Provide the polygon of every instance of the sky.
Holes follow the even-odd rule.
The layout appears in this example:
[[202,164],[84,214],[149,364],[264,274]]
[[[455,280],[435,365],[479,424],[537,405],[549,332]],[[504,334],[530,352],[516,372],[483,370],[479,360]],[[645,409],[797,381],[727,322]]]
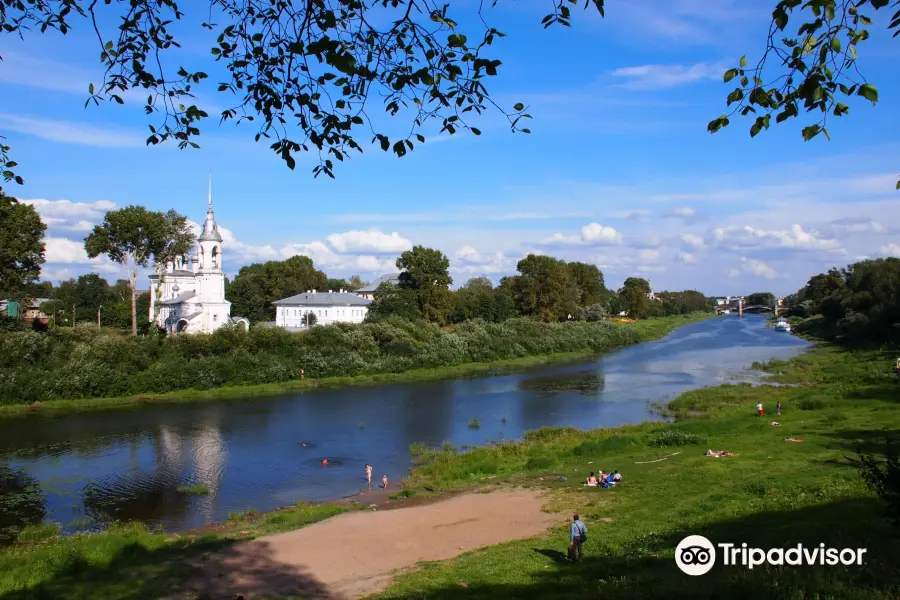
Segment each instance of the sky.
[[[359,132],[366,151],[336,166],[336,179],[312,176],[315,157],[301,155],[293,172],[263,142],[255,143],[253,125],[220,125],[215,117],[201,127],[200,149],[179,150],[173,143],[147,147],[148,125],[158,121],[144,114],[139,94],[126,94],[125,105],[86,106],[88,83],[102,81],[99,48],[88,21],[78,20],[69,35],[53,33],[0,38],[0,134],[6,137],[26,184],[6,186],[6,192],[34,205],[48,226],[43,280],[58,281],[95,271],[112,280],[124,274],[118,265],[85,256],[82,239],[108,210],[138,203],[154,210],[175,209],[202,224],[211,172],[216,216],[224,237],[223,264],[231,277],[245,264],[305,254],[333,278],[358,274],[365,280],[394,271],[397,255],[417,244],[441,249],[450,259],[455,288],[471,277],[514,275],[517,261],[531,252],[597,264],[613,289],[631,275],[649,279],[654,290],[698,289],[708,295],[794,292],[816,273],[867,258],[900,255],[900,192],[894,189],[900,174],[900,40],[891,39],[882,17],[860,51],[860,69],[879,90],[879,105],[853,98],[849,117],[829,120],[830,137],[804,142],[799,131],[811,118],[794,119],[750,139],[749,120],[737,118],[722,133],[707,134],[706,124],[726,110],[725,97],[734,85],[723,84],[722,73],[746,53],[752,65],[763,50],[772,0],[752,4],[735,0],[607,0],[606,17],[575,10],[572,29],[541,27],[551,0],[502,0],[486,17],[508,36],[495,42],[495,56],[503,61],[498,76],[486,83],[493,99],[505,107],[521,101],[529,107],[531,134],[511,133],[500,113],[487,114],[477,122],[483,134],[441,135],[429,127],[426,142],[401,159],[368,145],[369,133]],[[197,26],[204,15],[187,15],[177,30],[183,46],[171,60],[212,73],[208,85],[199,87],[197,102],[213,113],[234,100],[216,91],[218,68],[210,58],[208,33]],[[471,27],[477,1],[455,0],[462,27]]]

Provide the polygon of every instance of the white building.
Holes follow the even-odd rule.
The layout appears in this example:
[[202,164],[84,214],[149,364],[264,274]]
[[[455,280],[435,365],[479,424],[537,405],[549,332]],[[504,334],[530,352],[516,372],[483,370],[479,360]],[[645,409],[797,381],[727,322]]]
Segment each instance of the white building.
[[355,291],[357,295],[368,300],[374,300],[376,289],[383,283],[389,283],[395,286],[399,284],[399,274],[387,274],[379,277],[375,280],[363,287]]
[[213,214],[210,183],[210,189],[206,219],[194,250],[188,255],[182,256],[167,264],[161,277],[156,274],[150,275],[150,306],[149,319],[169,333],[211,333],[225,324],[238,323],[249,328],[249,321],[242,317],[231,317],[231,303],[225,299],[224,283],[225,275],[222,269],[222,238]]
[[306,326],[306,314],[315,314],[314,324],[322,325],[337,323],[362,323],[366,316],[371,301],[346,290],[323,292],[310,291],[273,302],[276,308],[276,326],[290,328],[301,328]]

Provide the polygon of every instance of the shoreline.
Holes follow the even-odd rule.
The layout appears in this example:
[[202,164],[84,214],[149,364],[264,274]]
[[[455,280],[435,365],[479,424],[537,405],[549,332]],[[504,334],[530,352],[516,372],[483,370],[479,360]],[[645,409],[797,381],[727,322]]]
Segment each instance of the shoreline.
[[[715,317],[715,313],[695,313],[690,315],[682,315],[638,321],[636,325],[662,323],[658,331],[639,332],[640,340],[634,344],[612,347],[602,352],[585,350],[530,356],[486,362],[472,362],[449,366],[418,369],[396,373],[385,373],[315,379],[294,380],[249,386],[220,387],[205,390],[189,389],[156,394],[151,393],[120,397],[100,397],[49,401],[31,404],[16,404],[0,406],[0,420],[34,415],[50,417],[76,413],[109,410],[138,409],[151,406],[211,401],[248,401],[310,391],[401,383],[414,383],[469,376],[492,376],[491,371],[509,371],[550,364],[591,359],[612,351],[660,339],[680,327]],[[620,324],[624,327],[632,327],[632,324]]]
[[[387,490],[359,488],[356,494],[315,504],[302,502],[263,513],[255,512],[181,533],[153,533],[137,523],[99,534],[36,539],[32,536],[8,550],[0,550],[0,565],[6,559],[13,579],[53,552],[64,551],[89,557],[105,552],[113,559],[117,548],[138,545],[160,555],[91,580],[90,585],[114,588],[123,576],[172,567],[172,579],[154,584],[168,593],[182,589],[180,563],[202,556],[228,556],[236,543],[295,530],[347,513],[390,511],[434,504],[456,497],[516,488],[544,490],[549,512],[577,509],[596,533],[613,539],[612,555],[630,578],[670,574],[674,544],[687,534],[718,533],[728,539],[749,535],[761,547],[774,547],[785,528],[805,542],[818,544],[820,529],[839,528],[841,536],[883,529],[881,512],[859,476],[839,477],[846,465],[841,433],[879,427],[898,418],[893,400],[877,391],[894,392],[894,381],[873,375],[870,364],[893,356],[893,350],[863,350],[850,354],[834,344],[819,343],[800,355],[759,365],[756,370],[771,373],[779,383],[806,382],[796,387],[714,385],[687,392],[675,399],[676,421],[664,425],[653,422],[585,430],[554,428],[539,430],[515,442],[517,448],[481,446],[464,453],[436,450],[426,453],[408,478],[393,483]],[[456,587],[458,582],[490,581],[499,563],[516,573],[521,598],[541,598],[548,568],[582,577],[580,569],[535,558],[535,539],[554,550],[565,547],[565,534],[560,526],[539,537],[483,548],[484,562],[455,557],[443,559],[426,572],[413,571],[392,575],[389,588],[376,597],[398,599]],[[626,484],[615,491],[587,490],[580,485],[580,476],[598,468],[622,468]],[[768,406],[778,397],[786,407],[778,429],[757,418],[753,407],[759,398]],[[637,543],[661,560],[628,562],[617,548]],[[608,557],[587,543],[584,577],[590,578]],[[867,540],[877,557],[892,555],[900,546],[881,537]],[[707,448],[725,448],[739,458],[714,460],[704,455]],[[626,583],[609,589],[611,599],[628,598]],[[764,485],[745,481],[763,468],[770,475]],[[663,431],[675,433],[672,444],[652,443]],[[99,573],[107,573],[106,558],[93,558]],[[667,578],[652,597],[663,598],[670,585]],[[801,445],[784,444],[790,435],[804,439]],[[66,579],[61,584],[83,589],[81,582]],[[856,396],[862,392],[871,399],[864,406]],[[876,574],[885,567],[879,559],[872,568]],[[772,529],[762,526],[760,519],[778,524]],[[28,589],[50,586],[36,580]]]

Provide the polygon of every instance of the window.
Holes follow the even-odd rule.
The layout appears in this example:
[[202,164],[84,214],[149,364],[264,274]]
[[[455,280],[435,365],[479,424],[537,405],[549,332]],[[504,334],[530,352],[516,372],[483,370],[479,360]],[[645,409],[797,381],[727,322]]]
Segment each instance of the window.
[[216,322],[217,322],[217,319],[218,315],[214,314],[213,317],[213,321]]

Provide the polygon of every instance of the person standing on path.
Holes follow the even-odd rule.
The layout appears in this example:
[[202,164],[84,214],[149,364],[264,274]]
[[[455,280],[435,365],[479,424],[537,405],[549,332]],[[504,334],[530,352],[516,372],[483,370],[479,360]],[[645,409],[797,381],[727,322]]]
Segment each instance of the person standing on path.
[[366,475],[367,477],[368,489],[371,489],[371,482],[373,470],[372,466],[366,463],[365,468]]
[[763,406],[761,402],[758,402],[757,407],[758,417],[762,417],[763,415]]
[[781,414],[781,408],[782,408],[780,400],[778,400],[776,406],[776,414],[779,415]]
[[586,526],[580,519],[578,514],[575,514],[570,529],[570,548],[569,553],[572,560],[579,563],[583,561],[583,544],[586,540],[587,536],[587,530]]
[[387,475],[383,475],[382,480],[383,487],[386,491],[387,490],[388,484],[388,480]]

